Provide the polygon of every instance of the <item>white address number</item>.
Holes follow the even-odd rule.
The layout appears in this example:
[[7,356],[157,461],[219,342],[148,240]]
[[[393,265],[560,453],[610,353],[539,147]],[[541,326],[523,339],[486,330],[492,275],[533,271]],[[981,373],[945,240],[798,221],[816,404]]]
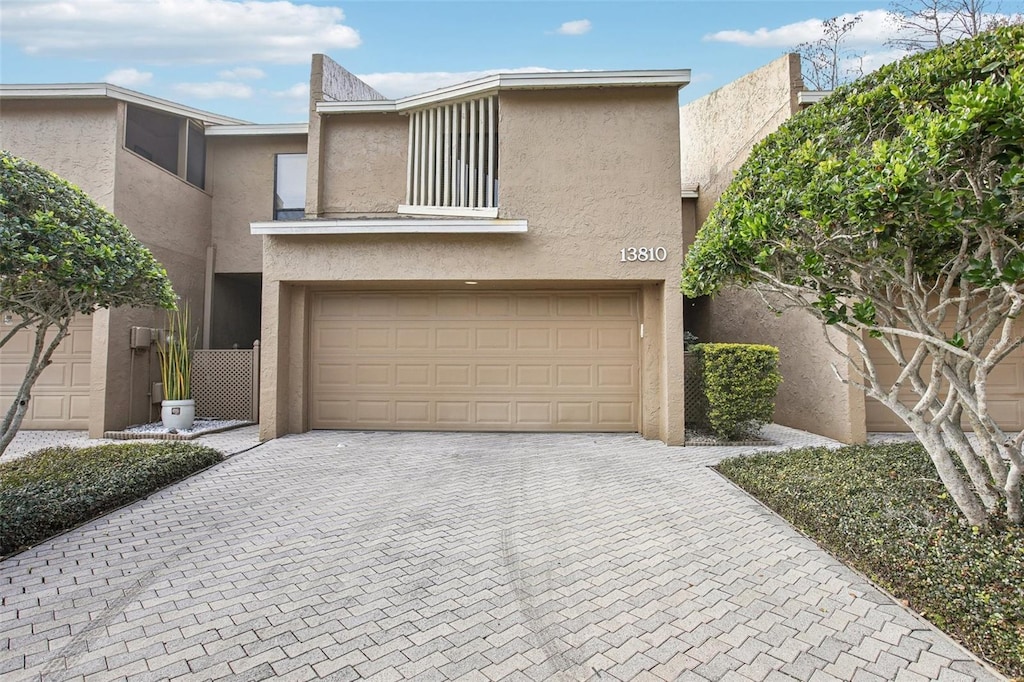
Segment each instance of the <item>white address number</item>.
[[628,247],[620,250],[620,262],[664,262],[667,258],[667,251],[665,247]]

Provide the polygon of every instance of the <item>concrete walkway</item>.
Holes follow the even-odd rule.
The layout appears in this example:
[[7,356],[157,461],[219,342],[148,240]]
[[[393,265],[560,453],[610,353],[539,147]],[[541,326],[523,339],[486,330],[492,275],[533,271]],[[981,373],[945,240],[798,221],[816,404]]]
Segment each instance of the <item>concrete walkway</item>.
[[[114,680],[213,679],[536,680],[997,680],[957,645],[881,593],[712,471],[706,465],[753,448],[671,448],[630,435],[470,434],[315,432],[271,441],[153,496],[0,563],[0,673],[10,679]],[[770,436],[798,445],[821,439],[774,426]]]

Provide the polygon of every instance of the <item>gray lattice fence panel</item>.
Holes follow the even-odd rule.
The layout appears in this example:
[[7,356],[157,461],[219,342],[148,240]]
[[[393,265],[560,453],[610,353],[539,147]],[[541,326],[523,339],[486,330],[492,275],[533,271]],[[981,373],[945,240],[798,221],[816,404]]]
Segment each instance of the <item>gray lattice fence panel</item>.
[[684,406],[686,427],[704,429],[708,428],[707,418],[708,406],[704,391],[702,370],[697,354],[688,351],[684,357]]
[[196,414],[200,417],[257,421],[258,370],[259,354],[258,346],[251,350],[195,350],[193,357],[192,391],[196,404]]

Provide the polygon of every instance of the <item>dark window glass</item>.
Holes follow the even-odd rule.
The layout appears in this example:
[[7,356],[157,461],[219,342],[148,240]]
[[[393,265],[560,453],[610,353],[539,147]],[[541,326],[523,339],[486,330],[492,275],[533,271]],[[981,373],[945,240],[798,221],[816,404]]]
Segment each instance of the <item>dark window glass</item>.
[[186,172],[186,180],[191,184],[202,189],[205,189],[205,174],[206,158],[205,135],[203,126],[190,120],[188,128]]
[[180,118],[129,104],[127,108],[125,147],[172,173],[178,174]]
[[306,154],[278,154],[275,158],[275,179],[274,220],[290,220],[303,218],[305,213],[306,165]]

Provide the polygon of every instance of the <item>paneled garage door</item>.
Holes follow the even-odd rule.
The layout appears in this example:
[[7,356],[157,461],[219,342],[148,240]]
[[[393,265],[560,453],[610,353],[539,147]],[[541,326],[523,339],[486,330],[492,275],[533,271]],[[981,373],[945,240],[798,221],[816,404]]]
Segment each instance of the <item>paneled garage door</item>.
[[639,408],[639,327],[638,300],[636,292],[482,292],[478,293],[322,292],[313,296],[311,327],[311,424],[312,428],[511,431],[637,431]]
[[[27,429],[88,429],[92,322],[90,316],[78,316],[72,323],[68,335],[52,356],[52,364],[43,371],[33,390],[28,412],[21,427]],[[35,337],[34,333],[22,332],[18,333],[3,349],[0,355],[0,406],[6,411],[23,379]]]
[[[1024,427],[1024,349],[1018,349],[999,365],[988,379],[988,396],[989,412],[1004,429],[1018,430]],[[867,432],[906,432],[908,428],[892,411],[874,399],[867,398],[865,404]],[[871,354],[883,380],[892,383],[899,375],[899,369],[892,357],[881,345],[872,340],[869,346]],[[904,390],[900,400],[906,405],[913,405],[918,398],[911,390]]]

